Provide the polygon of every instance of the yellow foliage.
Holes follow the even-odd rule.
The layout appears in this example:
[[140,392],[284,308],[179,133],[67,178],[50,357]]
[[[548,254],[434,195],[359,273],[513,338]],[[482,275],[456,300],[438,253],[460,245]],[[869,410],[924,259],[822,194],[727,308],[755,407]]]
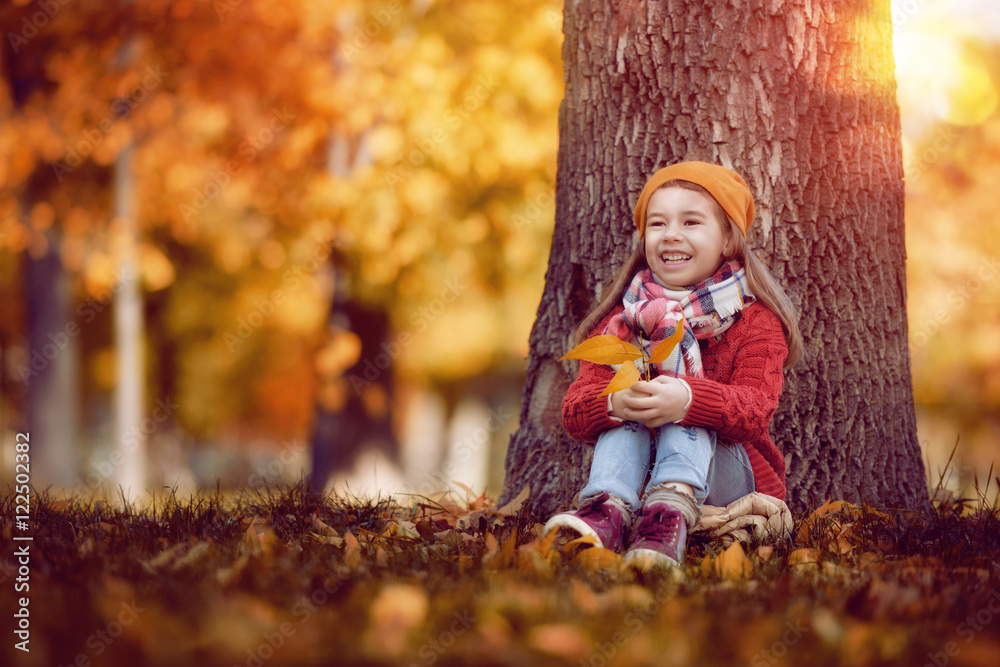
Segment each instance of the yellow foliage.
[[[259,396],[254,386],[283,386],[276,360],[257,356],[272,347],[296,348],[295,337],[318,335],[329,311],[330,294],[304,271],[294,289],[284,279],[302,262],[301,245],[313,243],[313,220],[325,220],[341,246],[354,297],[387,310],[398,331],[415,337],[397,364],[412,376],[466,376],[523,355],[544,277],[544,263],[551,236],[557,140],[556,118],[562,86],[560,4],[486,1],[445,7],[386,6],[387,22],[375,21],[372,6],[360,2],[324,3],[300,0],[278,7],[250,0],[235,5],[174,3],[166,30],[113,12],[103,20],[134,25],[130,51],[123,51],[119,36],[94,32],[94,8],[70,3],[31,42],[33,57],[11,61],[12,75],[26,81],[45,80],[22,104],[0,108],[0,248],[41,254],[51,245],[39,231],[60,230],[64,261],[91,297],[101,295],[114,283],[118,260],[105,229],[114,207],[114,164],[126,146],[133,146],[135,215],[140,227],[140,271],[145,294],[164,304],[150,324],[168,333],[175,350],[180,427],[200,433],[219,429],[239,416],[286,409]],[[287,297],[246,339],[228,346],[222,340],[278,289]],[[465,284],[461,303],[449,302],[444,312],[414,325],[410,315],[435,305],[447,280]],[[522,225],[511,219],[541,194],[549,200]],[[22,204],[20,186],[44,171],[43,187]],[[50,177],[55,162],[69,166],[58,180]],[[327,171],[339,149],[338,173]],[[378,29],[366,36],[366,21]],[[207,331],[220,340],[204,342]]]
[[649,363],[660,363],[664,361],[668,358],[675,347],[683,340],[684,331],[683,327],[679,321],[673,334],[662,341],[657,346],[650,355]]
[[102,252],[95,252],[88,259],[84,268],[84,279],[87,292],[93,297],[102,298],[108,296],[120,275],[117,267],[112,257]]
[[148,291],[153,292],[166,288],[174,282],[175,276],[174,266],[161,250],[149,243],[140,243],[138,250],[139,265],[144,286]]
[[630,360],[623,363],[608,385],[599,396],[606,396],[610,394],[630,387],[642,378],[633,361]]
[[334,377],[339,375],[356,363],[360,357],[362,342],[357,334],[349,330],[335,329],[331,335],[327,344],[316,356],[316,369],[320,377]]
[[33,229],[39,231],[47,230],[52,224],[54,220],[55,214],[54,210],[50,204],[46,202],[39,202],[32,207],[30,215],[30,224]]
[[642,351],[632,343],[624,341],[612,335],[600,335],[589,338],[573,348],[570,352],[559,359],[561,361],[568,359],[581,359],[603,364],[615,364],[633,361],[642,357]]
[[736,540],[721,554],[715,559],[715,571],[717,575],[724,579],[733,580],[744,580],[750,578],[753,569],[750,561],[747,557],[741,543]]
[[806,548],[800,548],[790,553],[788,559],[789,565],[795,565],[807,563],[813,563],[817,562],[818,556],[818,552],[816,549]]
[[589,548],[581,549],[577,552],[573,560],[574,565],[590,570],[612,569],[620,567],[624,562],[623,556],[611,550],[594,546]]

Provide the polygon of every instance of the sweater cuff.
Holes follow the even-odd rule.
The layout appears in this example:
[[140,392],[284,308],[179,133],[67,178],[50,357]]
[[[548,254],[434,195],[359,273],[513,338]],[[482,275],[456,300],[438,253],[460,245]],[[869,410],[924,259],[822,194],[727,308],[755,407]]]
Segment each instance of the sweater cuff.
[[611,394],[608,394],[607,399],[607,410],[608,418],[613,421],[617,423],[622,423],[624,420],[613,415],[613,408],[611,398]]
[[674,422],[675,423],[680,423],[686,416],[692,404],[693,400],[693,394],[692,390],[690,386],[686,380],[682,378],[678,378],[684,387],[686,391],[687,395],[687,400],[683,409],[684,411],[684,415],[681,419]]
[[588,437],[582,438],[587,441],[595,442],[599,433],[620,425],[607,411],[607,403],[606,398],[597,396],[596,391],[593,397],[580,402],[578,417],[582,423],[586,425],[586,430]]
[[685,379],[693,395],[685,417],[679,422],[683,425],[715,429],[717,430],[722,421],[725,406],[722,395],[716,384],[709,380],[694,377]]

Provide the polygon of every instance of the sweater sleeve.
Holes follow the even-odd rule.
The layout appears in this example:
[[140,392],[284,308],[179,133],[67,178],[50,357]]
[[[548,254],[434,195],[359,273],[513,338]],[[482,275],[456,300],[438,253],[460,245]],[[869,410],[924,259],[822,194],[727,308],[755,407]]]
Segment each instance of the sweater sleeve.
[[780,321],[767,307],[746,310],[740,338],[732,364],[732,374],[727,384],[704,378],[685,377],[691,387],[693,396],[691,406],[681,424],[716,430],[720,438],[735,442],[767,441],[770,422],[776,409],[783,385],[782,367],[788,352]]
[[[614,376],[614,372],[610,366],[581,360],[579,375],[569,388],[562,402],[563,424],[570,437],[578,441],[595,443],[602,432],[621,424],[611,419],[607,411],[607,396],[599,396]],[[622,310],[620,306],[594,328],[588,337],[592,337],[605,330],[607,323],[613,315]]]

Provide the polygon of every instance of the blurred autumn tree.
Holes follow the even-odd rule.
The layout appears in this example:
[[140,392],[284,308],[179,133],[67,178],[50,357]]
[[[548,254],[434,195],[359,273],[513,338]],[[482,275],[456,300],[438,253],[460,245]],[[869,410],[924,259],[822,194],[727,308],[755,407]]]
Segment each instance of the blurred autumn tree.
[[571,333],[592,306],[601,286],[628,256],[635,241],[630,211],[647,177],[658,168],[689,158],[729,165],[747,177],[758,203],[757,221],[748,238],[799,306],[807,359],[790,371],[771,430],[788,463],[789,505],[798,511],[829,498],[858,498],[913,507],[926,502],[926,487],[916,434],[906,328],[901,135],[893,75],[889,2],[856,1],[818,7],[808,2],[720,4],[689,2],[647,3],[641,11],[612,6],[567,5],[565,19],[566,98],[561,109],[556,225],[545,290],[534,328],[520,426],[508,449],[504,502],[530,484],[535,512],[542,517],[566,506],[587,479],[591,449],[570,440],[561,427],[560,401],[574,376],[570,363],[557,361],[571,346]]
[[914,392],[922,444],[930,464],[930,477],[935,483],[959,440],[946,486],[971,493],[976,477],[982,487],[997,457],[1000,438],[1000,346],[996,345],[1000,313],[1000,219],[995,206],[995,184],[1000,178],[1000,33],[975,12],[960,15],[951,5],[940,4],[914,16],[897,37],[901,104],[913,110],[908,119],[904,113],[904,131],[913,137],[903,146],[907,177],[907,237],[910,337],[914,374]]
[[[0,8],[5,43],[0,108],[0,230],[4,303],[11,306],[3,326],[6,395],[17,396],[24,386],[17,370],[30,362],[33,346],[24,338],[23,268],[27,257],[42,256],[57,232],[59,259],[74,281],[72,298],[61,320],[80,324],[86,414],[91,426],[102,423],[115,365],[105,298],[117,282],[116,222],[111,217],[111,166],[125,145],[133,144],[151,400],[170,399],[179,405],[172,419],[195,438],[302,436],[309,428],[316,385],[312,353],[326,342],[324,328],[334,287],[327,258],[336,249],[355,298],[387,312],[394,330],[411,334],[396,367],[405,377],[428,382],[467,377],[507,365],[524,355],[530,318],[522,304],[536,299],[552,216],[551,184],[555,169],[555,113],[560,97],[558,13],[551,4],[490,2],[382,3],[307,1],[275,4],[259,1],[201,3],[160,0],[105,2],[79,0],[46,12],[37,4],[17,3]],[[103,306],[85,323],[75,309],[90,302]],[[335,390],[320,394],[321,400],[338,401]]]

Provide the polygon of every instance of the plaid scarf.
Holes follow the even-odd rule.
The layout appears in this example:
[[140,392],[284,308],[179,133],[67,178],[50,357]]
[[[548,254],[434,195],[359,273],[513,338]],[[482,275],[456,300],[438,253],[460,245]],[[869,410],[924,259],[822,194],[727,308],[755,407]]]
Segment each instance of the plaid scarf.
[[[693,286],[691,290],[672,290],[664,287],[655,281],[652,271],[648,268],[637,273],[623,297],[624,311],[611,319],[604,332],[643,347],[647,358],[660,342],[674,334],[678,325],[684,328],[683,338],[665,361],[652,366],[661,374],[703,376],[698,340],[722,334],[735,322],[737,313],[755,300],[746,283],[746,274],[740,263],[734,260],[723,264],[713,276]],[[641,360],[635,363],[643,370]]]

